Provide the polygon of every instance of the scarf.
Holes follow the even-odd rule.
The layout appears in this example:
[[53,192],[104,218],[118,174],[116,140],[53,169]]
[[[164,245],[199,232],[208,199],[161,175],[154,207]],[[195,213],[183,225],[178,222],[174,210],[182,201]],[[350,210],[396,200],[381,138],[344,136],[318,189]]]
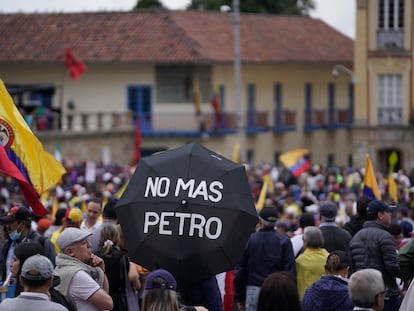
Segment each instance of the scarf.
[[60,277],[61,281],[59,285],[55,288],[65,295],[68,295],[69,286],[75,273],[82,270],[89,274],[93,280],[95,280],[99,285],[102,289],[104,278],[104,273],[101,268],[97,267],[93,267],[75,258],[70,256],[63,253],[59,253],[56,257],[56,267],[54,271],[54,274]]

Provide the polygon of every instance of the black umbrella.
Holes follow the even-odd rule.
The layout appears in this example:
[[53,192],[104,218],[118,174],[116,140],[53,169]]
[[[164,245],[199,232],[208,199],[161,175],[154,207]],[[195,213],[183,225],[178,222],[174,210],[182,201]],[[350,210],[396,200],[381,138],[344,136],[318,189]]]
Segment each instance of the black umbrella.
[[175,277],[179,285],[188,285],[218,273],[233,269],[243,250],[250,234],[254,231],[257,217],[253,199],[244,167],[196,143],[192,143],[182,147],[147,157],[142,158],[124,193],[116,206],[117,215],[125,237],[129,255],[131,260],[150,270],[161,268],[169,270]]

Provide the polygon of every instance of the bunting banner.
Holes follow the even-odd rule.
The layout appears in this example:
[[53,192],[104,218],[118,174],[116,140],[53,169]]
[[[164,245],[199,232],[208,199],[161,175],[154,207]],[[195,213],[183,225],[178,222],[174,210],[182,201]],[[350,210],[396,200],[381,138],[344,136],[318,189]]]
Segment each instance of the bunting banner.
[[377,182],[375,174],[371,161],[370,157],[367,153],[366,155],[366,159],[365,170],[364,180],[363,195],[375,200],[381,200],[381,196]]
[[307,171],[310,167],[310,163],[308,158],[306,157],[309,153],[307,149],[295,149],[288,152],[281,154],[279,157],[280,162],[291,172],[293,176],[297,177],[301,175],[302,173]]
[[44,150],[40,142],[32,132],[15,106],[11,97],[7,91],[3,82],[0,79],[0,142],[4,149],[8,158],[24,177],[27,182],[31,185],[39,196],[46,191],[57,184],[61,179],[62,175],[66,173],[64,167],[50,154]]
[[79,79],[86,69],[87,68],[85,64],[75,56],[75,55],[71,49],[67,49],[66,52],[65,60],[64,64],[65,66],[69,71],[71,78],[76,80]]

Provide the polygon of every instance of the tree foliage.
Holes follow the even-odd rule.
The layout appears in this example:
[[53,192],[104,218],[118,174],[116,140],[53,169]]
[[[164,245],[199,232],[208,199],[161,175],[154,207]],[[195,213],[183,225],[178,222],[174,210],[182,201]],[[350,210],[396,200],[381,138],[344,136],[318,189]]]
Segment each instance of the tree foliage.
[[[315,8],[314,0],[240,0],[240,12],[249,13],[263,13],[276,14],[299,15],[309,15],[310,10]],[[191,3],[187,7],[188,10],[202,10],[219,11],[222,6],[232,7],[232,0],[191,0]]]
[[155,8],[162,8],[164,7],[162,3],[158,0],[138,0],[136,5],[135,5],[134,9]]

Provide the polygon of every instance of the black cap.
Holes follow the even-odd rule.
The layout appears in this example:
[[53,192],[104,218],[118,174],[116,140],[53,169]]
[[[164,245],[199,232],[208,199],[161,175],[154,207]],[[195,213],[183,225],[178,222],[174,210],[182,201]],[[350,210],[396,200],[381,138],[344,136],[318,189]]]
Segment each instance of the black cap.
[[387,204],[382,201],[378,200],[372,200],[368,205],[366,211],[367,216],[369,217],[378,216],[376,215],[380,212],[392,212],[392,210]]
[[330,220],[334,221],[336,216],[337,216],[338,208],[336,204],[332,202],[325,202],[320,205],[319,210],[320,215],[326,219],[326,220]]
[[0,223],[4,224],[12,222],[16,220],[19,221],[31,221],[33,217],[33,216],[30,210],[24,207],[13,206],[7,214],[6,216],[0,218]]
[[259,217],[265,221],[270,222],[274,222],[275,224],[278,218],[278,213],[276,208],[271,206],[266,206],[262,208],[259,213]]

